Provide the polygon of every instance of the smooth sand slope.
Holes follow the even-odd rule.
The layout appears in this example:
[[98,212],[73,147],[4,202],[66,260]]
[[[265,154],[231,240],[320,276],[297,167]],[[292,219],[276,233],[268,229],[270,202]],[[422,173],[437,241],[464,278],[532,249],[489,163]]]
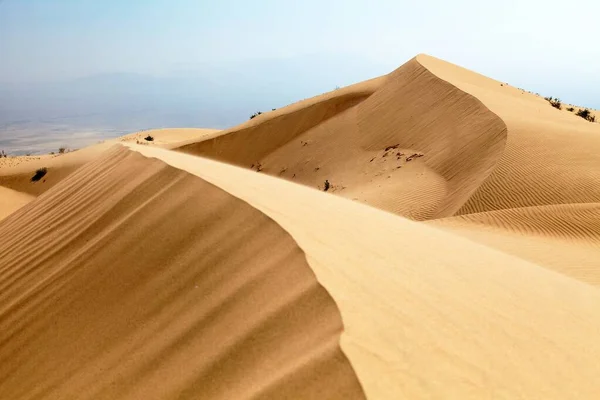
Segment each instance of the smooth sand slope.
[[[357,93],[345,107],[332,108],[325,100],[301,109],[282,110],[286,117],[270,118],[266,114],[262,123],[255,122],[250,129],[233,128],[213,139],[183,146],[179,150],[246,167],[315,187],[323,187],[325,179],[332,183],[334,193],[416,219],[426,219],[454,215],[489,174],[503,151],[507,126],[478,100],[432,74],[414,58],[389,75],[344,89],[346,93],[351,90]],[[336,114],[326,119],[316,117],[326,113]]]
[[600,286],[600,203],[585,203],[565,205],[528,207],[462,215],[457,217],[430,221],[427,223],[451,231],[473,240],[547,267],[593,285]]
[[184,169],[240,198],[275,220],[293,237],[305,253],[321,284],[329,291],[340,310],[345,327],[341,343],[368,397],[376,399],[406,398],[473,399],[491,398],[532,399],[596,398],[600,390],[600,385],[594,377],[600,370],[597,358],[600,353],[600,344],[596,339],[600,331],[600,292],[595,288],[538,266],[453,235],[341,198],[259,174],[211,161],[180,155],[158,149],[135,148],[143,154],[160,159],[177,168]]
[[600,282],[600,124],[589,122],[567,111],[554,109],[544,99],[446,62],[427,56],[418,56],[419,62],[437,75],[476,97],[505,122],[508,128],[507,143],[494,171],[456,214],[463,216],[445,220],[431,221],[435,225],[449,229],[475,240],[538,263],[596,286]]
[[266,216],[231,195],[187,173],[118,147],[81,169],[0,224],[0,398],[12,399],[214,398],[219,399],[263,398],[361,398],[362,390],[338,343],[343,324],[333,300],[317,281],[302,252],[286,232]]
[[[218,133],[214,139],[184,145],[180,150],[238,165],[321,189],[327,180],[333,193],[417,220],[434,220],[437,226],[452,229],[471,238],[593,284],[600,282],[600,236],[595,205],[600,201],[600,124],[588,122],[570,112],[553,108],[543,98],[426,55],[419,55],[389,75],[344,89],[363,94],[373,92],[350,107],[325,120],[316,119],[309,129],[301,130],[294,118],[304,118],[307,105],[281,110],[289,116],[287,120],[263,114],[261,121],[252,122],[252,131],[242,126]],[[469,217],[471,213],[496,212],[496,215]],[[313,102],[309,106],[327,108],[325,102]],[[464,219],[444,221],[456,215],[466,215]],[[564,232],[569,224],[577,227]]]
[[458,213],[462,214],[510,208],[573,203],[596,203],[600,201],[600,124],[588,122],[570,112],[557,110],[542,98],[505,85],[501,87],[499,82],[454,65],[432,57],[420,56],[419,61],[432,72],[479,99],[492,111],[502,118],[508,128],[506,147],[498,164],[491,175]]
[[112,149],[0,223],[0,255],[4,261],[0,275],[0,390],[10,398],[355,398],[557,399],[597,398],[600,348],[600,292],[595,288],[461,237],[363,205],[252,171],[159,148],[133,145],[138,154],[123,148]]

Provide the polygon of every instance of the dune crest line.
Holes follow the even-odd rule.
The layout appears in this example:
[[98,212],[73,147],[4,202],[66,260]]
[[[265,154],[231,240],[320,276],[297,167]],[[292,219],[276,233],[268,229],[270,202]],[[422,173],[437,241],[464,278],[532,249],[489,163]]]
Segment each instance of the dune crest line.
[[198,398],[230,399],[257,398],[364,398],[362,389],[338,342],[343,326],[338,309],[328,292],[318,283],[301,250],[284,230],[256,209],[199,178],[117,145],[0,223],[0,371],[0,394],[10,399],[103,398]]

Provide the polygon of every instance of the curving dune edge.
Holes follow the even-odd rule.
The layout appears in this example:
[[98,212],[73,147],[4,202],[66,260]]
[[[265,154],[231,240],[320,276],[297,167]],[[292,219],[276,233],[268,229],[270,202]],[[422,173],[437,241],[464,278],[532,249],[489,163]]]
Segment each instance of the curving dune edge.
[[[427,55],[419,55],[388,75],[325,94],[264,114],[229,130],[169,129],[141,132],[58,157],[46,157],[0,166],[0,395],[12,399],[212,398],[217,399],[355,399],[597,398],[600,348],[600,188],[600,126],[549,106],[544,99]],[[31,173],[47,166],[43,180],[31,182]],[[149,133],[156,139],[150,144],[142,139]]]
[[233,196],[185,172],[121,148],[114,148],[65,179],[62,183],[2,222],[0,226],[0,284],[0,392],[8,399],[32,398],[197,398],[199,393],[209,398],[361,398],[362,390],[338,343],[343,322],[333,300],[319,284],[296,243],[272,220]]

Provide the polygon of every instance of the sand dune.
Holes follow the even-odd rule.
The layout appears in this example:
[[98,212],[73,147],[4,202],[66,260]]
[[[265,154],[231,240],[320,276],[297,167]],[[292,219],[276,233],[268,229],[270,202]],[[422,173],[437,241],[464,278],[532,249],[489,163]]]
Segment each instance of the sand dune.
[[[271,118],[261,124],[255,123],[251,132],[237,128],[223,132],[214,139],[181,147],[183,151],[254,169],[259,165],[262,172],[282,177],[314,187],[323,187],[324,181],[328,180],[337,194],[416,219],[426,219],[453,215],[465,202],[491,171],[502,154],[506,137],[506,127],[500,119],[486,109],[480,101],[433,75],[419,63],[417,59],[413,59],[394,72],[378,81],[377,87],[370,81],[350,88],[361,94],[325,121],[318,119],[319,124],[302,124],[289,120],[295,118],[305,122],[306,109],[290,111],[290,118]],[[319,102],[309,108],[321,107],[321,114],[331,111],[327,102]],[[368,96],[364,85],[368,84],[373,92]]]
[[180,143],[175,146],[181,151],[194,154],[209,154],[236,165],[249,166],[276,149],[295,139],[306,131],[324,122],[359,103],[379,88],[385,81],[385,76],[367,81],[292,104],[281,109],[267,112],[231,129],[219,132],[206,140],[191,139]]
[[317,282],[299,247],[277,224],[240,200],[184,172],[119,148],[86,166],[0,224],[0,376],[0,392],[5,399],[44,398],[144,398],[240,398],[359,398],[362,390],[338,343],[343,324],[333,300]]
[[600,351],[595,335],[600,333],[600,293],[594,288],[537,266],[447,233],[333,196],[212,161],[183,156],[157,149],[136,148],[144,155],[158,158],[177,168],[184,169],[240,198],[272,218],[291,234],[306,254],[308,262],[339,307],[345,327],[341,343],[361,383],[368,398],[512,398],[594,398],[600,391],[600,385],[592,378],[600,369],[596,359]]
[[[543,98],[426,55],[419,55],[388,75],[308,99],[262,115],[225,131],[183,129],[144,131],[69,154],[0,167],[0,211],[9,216],[0,222],[0,393],[12,399],[49,398],[125,398],[454,399],[597,399],[600,389],[596,377],[600,372],[600,290],[600,126],[550,106]],[[31,183],[32,172],[43,166],[49,170],[43,181]],[[156,139],[149,145],[142,139],[150,133]]]
[[[181,142],[183,140],[199,140],[214,134],[220,131],[212,129],[159,129],[133,133],[116,139],[107,140],[101,143],[75,151],[62,154],[25,157],[0,158],[0,186],[31,195],[38,196],[54,186],[86,163],[94,160],[116,143],[134,143],[138,142],[148,145],[169,148],[172,144]],[[38,168],[47,168],[47,173],[43,180],[32,183],[31,178]],[[153,136],[154,142],[147,142],[143,138],[149,135]]]
[[459,212],[463,214],[501,209],[544,205],[600,202],[600,144],[600,124],[588,122],[566,111],[560,111],[550,106],[544,99],[508,86],[502,86],[496,81],[432,57],[420,56],[421,62],[436,75],[478,98],[492,111],[502,118],[508,128],[506,147],[498,164],[491,175]]
[[463,215],[455,217],[429,221],[431,225],[443,228],[471,239],[565,274],[581,281],[600,286],[600,203],[575,204],[518,208]]

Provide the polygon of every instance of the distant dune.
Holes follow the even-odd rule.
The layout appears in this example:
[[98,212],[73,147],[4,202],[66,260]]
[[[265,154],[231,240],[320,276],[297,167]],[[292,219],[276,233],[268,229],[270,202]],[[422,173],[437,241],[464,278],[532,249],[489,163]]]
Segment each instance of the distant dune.
[[[166,129],[148,130],[131,134],[115,139],[107,140],[98,144],[74,151],[68,151],[64,154],[60,154],[26,157],[18,157],[0,158],[0,186],[37,196],[48,190],[86,163],[96,159],[106,150],[118,143],[139,143],[151,146],[171,147],[173,143],[177,143],[190,138],[197,140],[214,135],[219,130],[209,129],[187,129],[178,128],[174,129]],[[36,182],[30,180],[34,173],[38,168],[47,168],[48,172],[42,181]],[[144,139],[149,136],[153,137],[152,142]]]
[[[417,399],[598,399],[600,345],[600,125],[554,107],[540,97],[429,56],[419,55],[392,73],[261,114],[243,124],[224,131],[173,129],[140,132],[67,154],[29,159],[0,159],[0,282],[0,393],[10,399],[128,398]],[[48,169],[41,181],[30,181],[38,168]]]
[[480,101],[437,77],[422,66],[416,58],[386,77],[345,88],[333,101],[325,96],[304,102],[302,108],[291,106],[278,112],[280,116],[265,116],[262,124],[246,128],[234,128],[211,140],[182,146],[182,151],[248,167],[260,165],[263,172],[317,187],[328,179],[337,194],[416,219],[426,219],[453,215],[466,201],[488,175],[501,155],[506,139],[506,127],[503,121],[483,106]]

